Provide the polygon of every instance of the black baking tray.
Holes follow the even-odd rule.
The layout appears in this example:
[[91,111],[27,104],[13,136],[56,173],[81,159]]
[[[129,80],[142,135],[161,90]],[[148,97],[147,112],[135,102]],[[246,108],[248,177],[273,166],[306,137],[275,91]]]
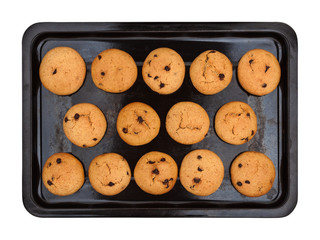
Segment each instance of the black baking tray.
[[[26,209],[33,215],[43,217],[109,217],[113,216],[180,217],[281,217],[291,214],[297,203],[297,51],[297,38],[293,28],[283,23],[263,22],[251,23],[38,23],[31,26],[25,32],[22,43],[23,87],[23,202]],[[225,167],[225,176],[221,186],[214,194],[204,197],[192,195],[183,188],[179,180],[169,193],[159,196],[149,195],[138,188],[133,177],[128,187],[116,196],[104,196],[94,191],[89,182],[87,175],[88,166],[93,158],[101,153],[112,152],[119,153],[127,159],[132,171],[140,156],[150,151],[161,151],[173,156],[179,167],[184,156],[192,150],[200,148],[210,149],[219,155]],[[86,62],[87,72],[84,84],[80,90],[69,96],[58,96],[45,89],[40,82],[38,72],[40,62],[47,51],[58,46],[68,46],[77,50]],[[267,195],[255,198],[246,197],[237,192],[231,184],[229,170],[231,162],[238,154],[248,150],[263,152],[272,159],[276,169],[276,177],[273,187]],[[90,74],[91,63],[98,53],[109,48],[119,48],[129,53],[137,63],[139,73],[135,85],[126,92],[119,94],[107,93],[95,87]],[[243,54],[253,48],[261,48],[273,53],[280,62],[282,73],[280,84],[276,90],[265,96],[259,97],[248,94],[238,84],[236,71],[238,62]],[[142,64],[149,52],[158,47],[168,47],[177,51],[185,61],[186,67],[185,81],[178,91],[170,95],[160,95],[150,90],[143,81],[141,73]],[[64,134],[62,124],[63,116],[70,107],[80,102],[88,102],[96,105],[105,113],[108,123],[107,133],[100,143],[94,147],[85,149],[73,145]],[[116,120],[119,110],[127,104],[136,101],[140,101],[148,104],[156,110],[161,120],[160,134],[149,144],[137,147],[130,146],[121,140],[116,131]],[[171,139],[167,133],[164,125],[166,115],[171,106],[180,101],[193,101],[205,108],[211,120],[208,134],[204,140],[194,145],[182,145]],[[208,49],[215,49],[227,55],[233,65],[233,76],[231,84],[220,93],[209,96],[202,95],[192,86],[189,76],[189,68],[191,63],[199,54]],[[230,145],[220,140],[214,130],[214,117],[217,110],[224,104],[231,101],[246,101],[256,112],[258,120],[258,131],[252,140],[240,146]],[[80,160],[85,168],[86,176],[84,186],[75,194],[64,197],[52,195],[44,186],[41,180],[41,170],[47,158],[57,152],[70,152]]]

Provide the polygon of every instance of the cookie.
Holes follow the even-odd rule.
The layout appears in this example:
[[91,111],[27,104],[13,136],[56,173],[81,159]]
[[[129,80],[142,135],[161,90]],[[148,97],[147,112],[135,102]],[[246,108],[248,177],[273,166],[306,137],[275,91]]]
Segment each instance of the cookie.
[[119,135],[123,141],[130,145],[134,146],[138,146],[146,144],[150,142],[158,135],[160,128],[160,119],[158,115],[154,109],[148,105],[140,102],[134,102],[125,106],[119,113],[117,120],[117,130]]
[[53,194],[61,196],[65,196],[70,195],[76,192],[81,188],[83,184],[85,179],[84,170],[82,165],[80,161],[72,155],[68,153],[56,153],[49,157],[44,165],[42,173],[42,180],[45,187]]
[[91,73],[94,84],[99,88],[107,92],[116,93],[120,93],[125,91],[129,89],[135,82],[137,78],[137,67],[135,62],[133,58],[127,53],[121,50],[117,49],[107,49],[97,55],[93,61],[91,67]]
[[271,92],[276,89],[280,81],[281,74],[281,70],[280,65],[276,57],[271,53],[265,50],[261,49],[253,49],[244,54],[240,60],[238,64],[238,77],[240,85],[248,92],[254,95],[261,96],[265,95]]
[[215,130],[218,136],[224,141],[230,144],[236,145],[240,145],[245,143],[249,141],[253,138],[257,131],[257,118],[255,113],[251,107],[247,103],[241,102],[236,101],[234,102],[230,102],[224,105],[220,108],[216,114],[215,119]]
[[152,51],[147,57],[144,62],[142,69],[142,75],[145,82],[152,90],[160,94],[170,94],[178,90],[182,84],[184,80],[185,72],[185,65],[183,60],[179,54],[175,51],[171,49],[167,48],[159,48]]
[[88,103],[81,103],[75,105],[68,110],[64,117],[63,122],[63,127],[65,134],[70,141],[74,144],[80,147],[86,148],[87,147],[92,147],[99,143],[103,137],[106,131],[107,126],[107,122],[105,117],[102,111],[96,106],[92,104]]
[[176,182],[178,173],[178,169],[177,165],[175,161],[172,157],[167,154],[160,152],[153,151],[146,154],[141,157],[137,163],[134,170],[134,177],[137,184],[142,190],[150,194],[157,195],[165,194],[171,190],[174,186]]
[[88,172],[89,181],[94,189],[101,194],[111,196],[118,194],[124,190],[129,184],[131,179],[131,173],[130,168],[125,158],[120,155],[116,153],[107,153],[98,156],[93,159],[90,164]]
[[198,149],[200,150],[195,150],[187,154],[184,158],[181,164],[179,176],[180,176],[180,181],[184,188],[189,192],[195,195],[202,196],[207,196],[217,191],[221,184],[223,180],[224,176],[224,167],[222,162],[218,155],[213,152],[209,150],[203,149]]
[[275,177],[275,168],[272,161],[263,153],[255,152],[245,152],[236,157],[231,166],[230,172],[231,174],[231,180],[234,187],[242,194],[249,197],[258,197],[263,195],[269,192],[272,187]]
[[40,79],[44,87],[53,93],[59,95],[69,95],[74,93],[80,89],[83,84],[86,74],[86,65],[83,59],[77,51],[69,47],[57,47],[47,52],[42,60],[40,65],[39,72]]
[[180,102],[171,107],[171,108],[167,114],[166,121],[166,129],[170,137],[179,143],[188,145],[197,143],[203,140],[208,132],[210,124],[209,117],[207,113],[200,105],[193,102]]
[[215,94],[221,91],[227,87],[230,83],[232,79],[232,72],[233,74],[232,64],[226,55],[215,50],[207,50],[199,55],[197,58],[195,58],[190,67],[190,76],[193,86],[201,93],[206,95],[210,95]]

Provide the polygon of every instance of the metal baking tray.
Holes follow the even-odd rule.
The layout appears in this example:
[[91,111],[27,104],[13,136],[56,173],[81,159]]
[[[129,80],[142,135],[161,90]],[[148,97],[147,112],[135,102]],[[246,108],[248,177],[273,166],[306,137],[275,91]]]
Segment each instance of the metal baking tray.
[[[293,28],[283,23],[264,22],[256,23],[249,23],[38,23],[31,26],[25,32],[22,43],[23,87],[23,202],[26,209],[33,215],[43,217],[112,217],[116,216],[175,217],[282,217],[291,213],[297,202],[297,45],[297,38]],[[192,195],[183,188],[179,180],[169,193],[158,196],[148,194],[139,189],[132,176],[131,182],[125,190],[116,196],[103,196],[93,190],[87,176],[88,165],[95,156],[108,152],[115,152],[125,156],[133,172],[135,164],[142,155],[150,151],[161,151],[173,156],[179,167],[184,156],[192,150],[201,148],[210,149],[219,155],[225,167],[225,176],[221,186],[214,194],[204,197]],[[40,82],[38,72],[40,62],[47,51],[58,46],[68,46],[77,50],[85,60],[87,68],[86,80],[80,90],[69,96],[58,96],[45,89]],[[230,181],[230,164],[239,153],[249,150],[263,152],[272,159],[276,169],[276,177],[272,188],[268,194],[257,198],[246,197],[236,191]],[[136,61],[139,73],[136,83],[126,92],[119,94],[107,93],[95,87],[90,74],[91,63],[98,53],[109,48],[117,48],[128,52]],[[239,85],[236,72],[238,61],[244,53],[253,48],[261,48],[271,52],[278,58],[282,71],[280,84],[276,90],[265,96],[259,97],[248,94]],[[142,79],[141,70],[143,62],[150,51],[160,47],[169,47],[178,52],[186,63],[186,74],[184,83],[178,91],[170,95],[160,95],[149,89]],[[87,102],[97,105],[104,113],[108,122],[108,128],[105,136],[99,144],[94,147],[85,149],[73,145],[65,136],[62,125],[63,116],[70,107],[80,102]],[[121,140],[116,131],[116,117],[121,108],[132,101],[140,101],[148,104],[156,110],[161,120],[160,134],[149,144],[137,147],[130,146]],[[208,134],[204,140],[194,145],[182,145],[171,139],[165,129],[165,117],[171,106],[180,101],[193,101],[205,108],[211,120]],[[214,130],[214,115],[223,104],[232,101],[245,101],[254,109],[258,119],[258,131],[254,138],[246,144],[238,146],[228,144],[219,139]],[[233,65],[233,76],[231,84],[220,93],[209,96],[202,95],[192,86],[189,75],[190,64],[199,54],[208,49],[215,49],[227,55]],[[62,197],[51,194],[44,186],[41,180],[41,172],[46,159],[55,152],[69,152],[76,156],[83,164],[86,174],[85,182],[82,188],[73,195]]]

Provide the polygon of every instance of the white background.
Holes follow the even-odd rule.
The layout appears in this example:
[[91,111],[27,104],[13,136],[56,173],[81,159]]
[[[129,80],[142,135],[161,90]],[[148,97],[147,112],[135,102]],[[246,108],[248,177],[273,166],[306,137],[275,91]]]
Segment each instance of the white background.
[[[233,1],[176,1],[172,0],[124,1],[96,1],[92,0],[82,1],[55,0],[51,1],[1,1],[0,16],[0,85],[1,111],[0,138],[1,142],[0,163],[0,197],[0,239],[34,239],[139,239],[147,238],[152,240],[165,238],[196,239],[281,239],[319,237],[319,182],[320,159],[319,148],[320,124],[319,103],[320,89],[319,36],[319,8],[314,4],[318,1],[282,1],[278,0],[252,1],[241,0]],[[31,215],[25,210],[22,201],[22,99],[21,42],[23,33],[29,25],[43,21],[185,21],[276,21],[288,23],[297,32],[299,49],[299,198],[297,207],[289,217],[277,219],[206,219],[193,218],[165,219],[87,218],[56,219],[38,218]]]

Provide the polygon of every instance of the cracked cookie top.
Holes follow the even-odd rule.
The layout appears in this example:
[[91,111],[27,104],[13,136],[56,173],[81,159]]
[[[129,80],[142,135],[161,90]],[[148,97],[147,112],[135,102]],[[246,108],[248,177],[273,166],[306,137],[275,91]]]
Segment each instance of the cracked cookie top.
[[189,144],[194,144],[202,141],[208,132],[210,124],[209,117],[205,109],[203,109],[200,105],[193,102],[180,102],[171,107],[171,108],[167,114],[166,121],[166,129],[171,138],[179,143],[188,145]]
[[236,101],[234,102],[230,102],[224,105],[220,108],[216,114],[215,119],[215,129],[218,136],[224,141],[230,144],[236,145],[240,145],[245,143],[249,141],[253,138],[256,133],[257,129],[257,118],[255,113],[251,107],[247,104],[243,102]]
[[131,173],[130,168],[125,158],[120,155],[116,153],[108,153],[97,156],[91,162],[88,170],[88,174],[89,180],[92,186],[95,190],[101,194],[109,196],[115,195],[121,192],[127,187],[130,182],[131,178]]
[[195,58],[190,67],[190,76],[192,83],[197,90],[201,93],[206,95],[210,95],[215,94],[221,91],[227,87],[230,83],[232,79],[232,74],[233,70],[232,68],[232,64],[228,58],[223,54],[215,50],[207,50],[199,55],[197,58]]
[[244,54],[240,60],[238,64],[238,69],[237,73],[239,82],[244,89],[248,92],[254,95],[261,96],[268,94],[275,90],[278,85],[280,81],[281,74],[281,70],[280,65],[276,57],[271,53],[265,50],[261,49],[253,49]]
[[70,195],[78,191],[82,186],[84,182],[85,177],[84,176],[84,170],[82,165],[80,161],[72,155],[68,153],[56,153],[49,157],[44,165],[42,173],[42,178],[44,186],[52,193],[56,195],[63,196]]
[[141,157],[137,163],[134,170],[134,177],[137,184],[142,190],[150,194],[157,195],[163,194],[169,192],[174,186],[177,179],[178,172],[178,168],[176,162],[172,157],[167,154],[160,152],[153,151],[146,154]]
[[87,147],[92,147],[99,143],[103,137],[106,131],[107,126],[107,122],[105,117],[101,110],[96,106],[92,104],[88,103],[81,103],[75,105],[68,110],[64,117],[63,122],[63,127],[65,134],[70,141],[74,144],[80,147],[86,148]]
[[185,72],[185,65],[183,60],[179,54],[173,50],[169,48],[159,48],[154,50],[149,54],[145,60],[142,68],[142,72],[143,78],[146,84],[154,91],[160,94],[170,94],[178,90],[182,84],[184,80]]
[[119,113],[117,120],[117,130],[119,135],[123,141],[130,145],[134,146],[138,146],[146,144],[150,142],[158,135],[160,128],[160,119],[158,115],[154,109],[148,105],[140,102],[134,102],[125,106]]
[[180,171],[180,181],[184,188],[189,192],[195,195],[202,196],[207,196],[217,191],[221,184],[223,180],[224,174],[224,167],[222,162],[218,155],[211,151],[206,149],[199,149],[189,152],[184,158],[181,164]]
[[92,63],[91,69],[91,73],[94,84],[99,88],[107,92],[116,93],[120,93],[125,91],[129,89],[136,81],[138,72],[136,64],[133,58],[127,53],[121,50],[117,49],[107,49],[100,53],[96,56]]

